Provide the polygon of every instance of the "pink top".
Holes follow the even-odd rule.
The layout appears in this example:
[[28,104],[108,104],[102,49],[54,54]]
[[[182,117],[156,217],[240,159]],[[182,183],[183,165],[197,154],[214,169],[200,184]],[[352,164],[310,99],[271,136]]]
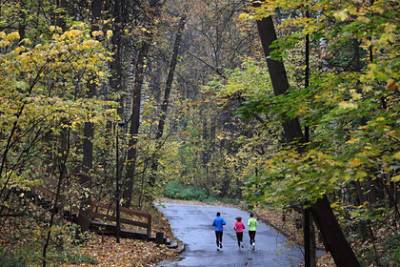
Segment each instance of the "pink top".
[[243,223],[241,222],[236,221],[234,227],[234,229],[236,233],[240,233],[244,232],[245,227]]

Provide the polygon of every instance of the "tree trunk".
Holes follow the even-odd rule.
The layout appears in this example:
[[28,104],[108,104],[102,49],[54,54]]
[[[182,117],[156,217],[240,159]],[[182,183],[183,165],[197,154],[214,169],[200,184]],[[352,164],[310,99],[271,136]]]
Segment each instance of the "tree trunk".
[[[304,247],[305,251],[304,255],[305,263],[305,267],[316,267],[316,244],[315,231],[311,212],[308,208],[304,210]],[[310,76],[310,38],[308,33],[305,39],[305,63],[306,67],[305,72],[305,79],[304,86],[307,90],[309,86]],[[310,142],[310,130],[308,126],[305,126],[304,142],[306,143]],[[306,16],[308,19],[310,15],[308,9],[306,12]]]
[[[160,140],[163,135],[164,131],[165,122],[166,120],[169,103],[171,90],[174,77],[175,70],[178,60],[179,50],[181,43],[182,35],[186,21],[186,16],[183,15],[180,19],[174,43],[172,56],[170,61],[169,70],[166,82],[164,95],[162,104],[161,105],[161,112],[156,134],[156,140]],[[152,164],[152,172],[150,184],[154,185],[156,181],[156,172],[158,168],[158,162],[156,158]],[[156,149],[160,149],[162,142],[158,142]]]
[[[311,211],[316,222],[322,234],[325,247],[331,252],[335,262],[338,267],[356,267],[360,265],[351,247],[345,238],[343,233],[331,208],[328,198],[324,196],[311,207]],[[283,62],[269,58],[271,50],[270,46],[277,38],[271,15],[269,16],[257,21],[257,25],[261,42],[267,62],[268,68],[272,83],[275,95],[279,95],[284,93],[288,90],[289,85],[285,69]],[[285,136],[288,142],[298,140],[300,141],[304,139],[300,124],[298,119],[291,119],[283,123],[283,125]]]
[[[261,20],[258,20],[257,23],[259,34],[265,55],[267,59],[267,64],[269,73],[270,73],[273,90],[275,95],[280,95],[285,93],[289,88],[289,84],[284,65],[282,61],[274,60],[270,59],[269,56],[271,52],[270,46],[277,38],[272,19],[272,17],[268,17]],[[303,134],[301,129],[300,124],[298,119],[290,119],[283,123],[284,133],[285,137],[288,142],[296,140],[303,140]]]
[[[129,131],[130,137],[127,155],[127,163],[126,175],[124,183],[123,192],[124,206],[127,207],[131,206],[135,178],[137,154],[137,149],[138,135],[140,124],[141,91],[144,79],[145,67],[145,62],[153,37],[151,32],[145,38],[136,61],[135,70],[135,78],[132,98],[132,113],[130,119],[130,127]],[[159,0],[154,0],[150,2],[151,11],[150,12],[149,17],[154,20],[161,15],[161,4]]]
[[20,18],[18,25],[18,30],[20,37],[19,41],[21,42],[25,37],[26,27],[26,17],[25,10],[23,10],[27,7],[25,7],[25,3],[24,1],[20,1],[20,10],[19,14]]
[[181,43],[182,35],[186,20],[186,16],[182,16],[180,20],[174,44],[172,57],[170,62],[169,71],[166,82],[164,96],[163,101],[161,105],[161,112],[158,126],[156,135],[156,139],[160,139],[163,135],[165,122],[167,114],[169,104],[169,100],[172,87],[172,84],[177,63],[180,44]]
[[[93,145],[92,141],[94,134],[94,126],[92,122],[85,122],[84,127],[83,150],[82,169],[80,177],[80,185],[83,190],[87,191],[91,189],[91,181],[90,172],[93,166]],[[82,197],[81,195],[81,200],[79,212],[78,216],[77,221],[83,231],[87,231],[90,225],[91,218],[89,213],[90,207],[90,194],[85,194],[85,191]],[[92,31],[95,31],[99,28],[97,24],[101,18],[102,4],[102,0],[93,0],[92,5]],[[92,98],[96,96],[96,85],[93,83],[89,85],[90,89],[87,95],[88,98]]]
[[145,64],[145,60],[149,49],[151,40],[146,40],[148,41],[143,41],[136,63],[135,70],[135,78],[132,96],[132,113],[130,118],[130,122],[129,135],[130,133],[129,145],[127,155],[127,164],[125,181],[125,185],[123,191],[124,206],[128,208],[131,204],[134,184],[135,178],[135,171],[137,155],[137,146],[140,123],[141,99],[142,91],[142,87],[144,79]]
[[[112,7],[112,12],[114,21],[112,25],[114,26],[112,27],[113,33],[112,40],[113,59],[110,65],[111,70],[110,87],[110,92],[121,92],[122,88],[122,74],[123,70],[122,61],[122,33],[123,29],[122,20],[122,10],[123,0],[115,0],[113,4],[109,6]],[[118,110],[118,114],[123,118],[123,99],[119,99],[120,104]]]
[[303,224],[304,236],[304,244],[305,250],[304,255],[305,263],[305,267],[316,267],[316,246],[315,233],[312,216],[311,212],[309,208],[307,208],[303,210],[303,216],[304,220]]
[[54,224],[56,214],[58,214],[59,210],[59,204],[61,196],[62,187],[67,170],[67,161],[69,156],[70,148],[70,128],[62,129],[60,139],[60,147],[58,153],[60,156],[57,163],[59,172],[57,183],[56,192],[52,208],[46,237],[43,243],[42,254],[42,267],[47,267],[47,253],[49,245],[50,245],[52,229]]

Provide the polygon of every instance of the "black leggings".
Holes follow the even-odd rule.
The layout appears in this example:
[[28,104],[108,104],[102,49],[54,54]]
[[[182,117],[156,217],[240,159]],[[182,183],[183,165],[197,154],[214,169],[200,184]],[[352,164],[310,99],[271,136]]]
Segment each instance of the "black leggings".
[[216,241],[217,246],[218,246],[222,247],[222,243],[223,231],[215,231]]
[[240,245],[240,244],[243,240],[243,232],[238,232],[236,233],[238,244],[239,247]]
[[255,244],[255,239],[256,231],[249,231],[250,243],[251,246],[254,242]]

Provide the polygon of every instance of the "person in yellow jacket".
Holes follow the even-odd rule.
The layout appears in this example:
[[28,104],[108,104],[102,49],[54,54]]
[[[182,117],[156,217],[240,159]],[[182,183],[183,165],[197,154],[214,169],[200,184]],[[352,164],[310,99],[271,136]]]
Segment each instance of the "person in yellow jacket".
[[251,245],[253,250],[255,250],[255,238],[257,226],[257,221],[255,217],[254,219],[254,214],[252,213],[250,213],[250,217],[247,222],[249,235],[250,239],[250,245]]

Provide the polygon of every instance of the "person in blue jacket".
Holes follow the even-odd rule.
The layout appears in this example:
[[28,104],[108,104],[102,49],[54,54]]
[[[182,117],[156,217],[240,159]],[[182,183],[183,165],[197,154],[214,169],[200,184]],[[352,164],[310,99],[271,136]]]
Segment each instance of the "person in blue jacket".
[[216,217],[213,222],[212,226],[214,226],[216,239],[217,249],[217,251],[220,251],[222,248],[223,227],[226,223],[224,219],[221,216],[220,212],[217,212]]

